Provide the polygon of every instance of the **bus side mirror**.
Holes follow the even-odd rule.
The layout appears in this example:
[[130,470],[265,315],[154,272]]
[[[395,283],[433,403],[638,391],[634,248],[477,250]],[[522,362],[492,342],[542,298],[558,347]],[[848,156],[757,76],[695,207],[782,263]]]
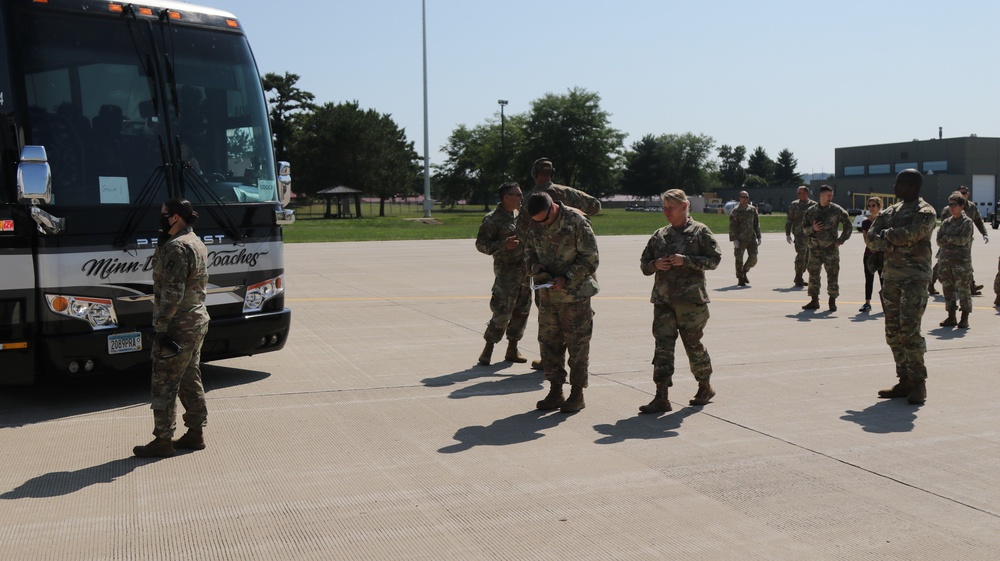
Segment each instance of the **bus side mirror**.
[[30,146],[23,146],[17,170],[17,194],[19,202],[50,203],[52,195],[52,186],[51,171],[44,146]]
[[282,206],[286,206],[289,204],[291,195],[292,194],[291,187],[290,163],[286,161],[278,161],[278,175],[277,179],[278,185],[278,193],[279,201]]

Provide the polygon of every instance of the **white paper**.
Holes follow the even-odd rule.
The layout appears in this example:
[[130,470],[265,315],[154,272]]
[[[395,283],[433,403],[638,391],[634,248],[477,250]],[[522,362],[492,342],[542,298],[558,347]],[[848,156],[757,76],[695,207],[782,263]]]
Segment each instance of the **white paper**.
[[103,204],[130,204],[127,177],[107,177],[101,176],[99,179],[100,201]]

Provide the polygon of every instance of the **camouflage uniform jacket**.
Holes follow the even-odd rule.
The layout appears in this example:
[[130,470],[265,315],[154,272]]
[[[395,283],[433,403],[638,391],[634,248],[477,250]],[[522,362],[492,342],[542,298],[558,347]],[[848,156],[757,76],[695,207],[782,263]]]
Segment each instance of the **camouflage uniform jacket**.
[[804,215],[807,210],[818,203],[810,199],[803,201],[797,199],[789,205],[786,217],[785,232],[786,236],[792,234],[797,238],[803,235],[801,227],[803,223]]
[[498,206],[484,217],[477,234],[475,245],[479,252],[493,256],[495,275],[502,275],[516,273],[527,274],[522,243],[510,251],[504,247],[508,236],[516,233],[516,227],[517,215],[504,209],[502,205]]
[[944,220],[937,232],[936,240],[939,247],[938,258],[952,264],[971,265],[971,248],[974,232],[972,219],[963,214],[957,219],[951,216]]
[[207,248],[189,226],[170,239],[162,246],[155,249],[153,259],[153,330],[158,333],[170,332],[194,325],[207,323],[209,317],[205,304],[208,277],[207,268]]
[[[853,225],[847,210],[832,202],[825,207],[817,204],[807,209],[803,215],[802,230],[807,236],[808,244],[810,248],[818,247],[823,248],[832,246],[836,243],[843,244],[851,236]],[[817,221],[823,223],[826,227],[818,232],[813,230],[813,223]],[[838,225],[843,225],[843,231],[838,238],[837,231]]]
[[[687,303],[706,304],[710,302],[707,291],[704,271],[716,269],[721,260],[720,248],[710,229],[705,225],[689,218],[686,224],[681,228],[675,228],[669,225],[656,231],[650,239],[640,258],[640,266],[644,275],[655,275],[651,298],[651,302],[655,304]],[[665,271],[657,270],[654,265],[656,259],[680,253],[685,256],[684,266],[672,267]]]
[[742,242],[755,242],[761,238],[761,233],[759,221],[759,215],[755,206],[749,204],[744,208],[741,206],[736,206],[732,211],[729,217],[729,237],[730,241],[738,240]]
[[[968,201],[964,210],[966,215],[971,219],[975,227],[980,233],[983,236],[987,236],[987,233],[984,221],[977,205],[972,201]],[[941,212],[941,218],[944,220],[951,216],[949,209],[946,205]]]
[[567,280],[563,290],[541,289],[550,302],[569,302],[585,300],[598,293],[600,288],[595,275],[599,262],[599,253],[595,235],[587,218],[566,208],[562,203],[555,203],[559,207],[559,214],[552,224],[543,227],[533,222],[526,230],[524,248],[526,264],[529,270],[535,263],[539,264],[554,277],[562,276]]
[[560,185],[550,182],[546,182],[535,186],[531,193],[542,192],[547,192],[554,201],[561,202],[567,205],[578,209],[589,215],[598,215],[601,211],[601,204],[599,200],[583,191],[567,186]]
[[[599,214],[601,210],[601,205],[599,200],[582,191],[571,187],[555,184],[551,182],[546,182],[535,186],[533,190],[525,196],[523,200],[525,204],[532,193],[547,192],[554,202],[559,202],[576,209],[589,216]],[[531,225],[531,219],[523,205],[517,220],[517,229],[519,237],[523,240],[526,231]]]
[[929,283],[932,272],[932,255],[930,238],[936,223],[936,213],[933,207],[921,198],[911,202],[898,202],[878,214],[869,231],[867,246],[871,251],[884,251],[884,270],[882,276],[888,281],[909,281]]

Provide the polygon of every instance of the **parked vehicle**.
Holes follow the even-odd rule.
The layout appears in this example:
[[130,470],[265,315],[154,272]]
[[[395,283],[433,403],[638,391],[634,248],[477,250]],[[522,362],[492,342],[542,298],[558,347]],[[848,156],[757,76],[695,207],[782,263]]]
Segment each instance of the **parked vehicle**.
[[282,225],[295,219],[284,207],[290,195],[289,165],[275,163],[268,114],[259,74],[240,23],[233,14],[180,2],[145,0],[140,5],[100,0],[7,0],[0,4],[0,40],[5,57],[0,58],[0,109],[7,121],[0,135],[0,272],[0,384],[29,384],[48,374],[74,375],[108,373],[148,365],[152,334],[152,264],[162,202],[177,197],[189,198],[201,216],[195,228],[209,250],[208,308],[212,319],[200,356],[205,361],[276,351],[286,345],[291,313],[284,305]]

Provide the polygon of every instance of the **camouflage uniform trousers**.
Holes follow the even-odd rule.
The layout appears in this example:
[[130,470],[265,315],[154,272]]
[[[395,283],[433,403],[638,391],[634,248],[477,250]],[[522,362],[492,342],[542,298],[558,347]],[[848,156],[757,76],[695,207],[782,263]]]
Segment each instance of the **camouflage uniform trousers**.
[[697,382],[708,381],[712,373],[711,359],[707,350],[701,341],[710,314],[707,304],[682,303],[677,305],[661,304],[654,304],[654,314],[652,330],[655,341],[655,348],[652,363],[654,367],[653,382],[658,385],[664,383],[672,387],[672,378],[675,368],[675,344],[679,334],[686,352],[691,370]]
[[208,322],[179,331],[172,335],[173,340],[181,347],[181,351],[172,357],[161,358],[163,351],[158,344],[154,342],[152,351],[153,367],[151,386],[152,400],[151,404],[154,414],[154,435],[158,438],[172,438],[176,425],[176,404],[178,397],[185,409],[183,416],[184,425],[189,428],[201,428],[207,424],[207,406],[199,367],[202,343],[208,330]]
[[[744,241],[740,240],[739,247],[734,247],[734,252],[736,268],[736,273],[737,277],[746,273],[757,264],[758,258],[758,246],[756,241]],[[748,255],[744,264],[744,253]]]
[[[934,287],[937,282],[941,281],[943,285],[943,280],[941,280],[940,267],[940,259],[936,257],[932,270],[932,276],[928,286],[929,289]],[[974,271],[971,263],[967,266],[969,274],[968,277],[968,282],[970,289],[970,293],[973,286],[975,286],[974,275]],[[1000,271],[994,282],[994,292],[1000,294],[998,282],[1000,282]]]
[[546,380],[559,384],[566,383],[565,356],[568,350],[569,381],[573,385],[587,387],[589,378],[589,356],[593,325],[593,312],[590,299],[567,302],[551,302],[543,296],[540,300],[539,312],[538,339],[542,364]]
[[955,263],[947,263],[938,271],[945,303],[946,311],[956,311],[959,302],[962,311],[972,311],[971,289],[972,269],[971,264]]
[[794,246],[796,253],[794,264],[794,268],[796,277],[801,277],[806,272],[808,263],[809,254],[809,250],[806,237],[803,235],[798,235],[794,237]]
[[896,375],[901,378],[926,379],[927,371],[923,360],[926,349],[925,340],[921,333],[921,321],[929,298],[925,281],[902,281],[886,280],[881,291],[882,304],[884,313],[886,340],[892,352],[896,367]]
[[499,342],[503,337],[505,333],[508,340],[518,342],[523,336],[530,312],[531,306],[531,291],[529,280],[524,271],[519,271],[514,274],[497,275],[493,286],[490,307],[493,315],[487,326],[484,336],[485,340],[494,344]]
[[812,297],[819,297],[821,285],[820,273],[821,267],[826,269],[828,286],[827,291],[828,296],[835,298],[839,296],[839,273],[840,269],[839,248],[834,245],[827,247],[817,247],[809,249],[808,270],[809,275],[808,288],[808,295]]

